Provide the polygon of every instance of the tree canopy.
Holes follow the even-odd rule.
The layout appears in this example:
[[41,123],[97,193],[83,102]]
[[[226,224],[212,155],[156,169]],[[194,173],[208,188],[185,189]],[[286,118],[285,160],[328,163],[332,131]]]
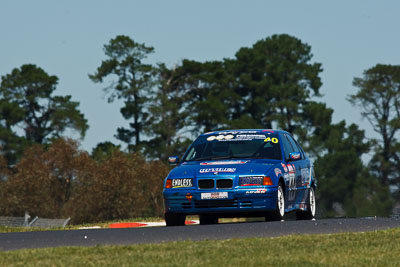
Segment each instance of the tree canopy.
[[400,191],[400,145],[399,141],[400,125],[400,66],[377,64],[377,65],[365,71],[362,78],[354,77],[353,85],[359,88],[357,93],[349,96],[349,101],[354,104],[359,106],[362,110],[361,114],[368,119],[374,130],[379,134],[380,138],[376,140],[375,153],[371,165],[372,169],[377,172],[384,185],[394,185],[399,193]]
[[255,43],[252,48],[242,48],[236,53],[236,57],[234,71],[234,76],[238,78],[237,91],[243,101],[247,101],[241,105],[245,108],[244,113],[250,114],[252,118],[266,128],[279,127],[295,134],[299,134],[304,130],[303,124],[304,112],[313,96],[319,96],[319,89],[322,84],[319,75],[322,70],[320,63],[311,63],[312,58],[311,47],[292,36],[285,34],[271,36]]
[[1,112],[0,123],[1,127],[0,134],[1,142],[5,144],[4,148],[10,155],[19,151],[13,147],[29,143],[36,143],[43,144],[49,142],[50,139],[61,137],[64,132],[69,129],[77,131],[83,139],[89,126],[84,116],[78,109],[79,103],[71,100],[71,96],[53,96],[58,80],[57,76],[47,74],[43,69],[31,64],[26,64],[18,68],[13,69],[10,74],[2,76],[0,87],[0,104]]
[[149,54],[153,52],[153,48],[136,42],[129,37],[123,35],[119,35],[110,40],[108,44],[104,45],[104,53],[108,59],[102,61],[96,72],[88,77],[94,82],[99,83],[104,82],[105,78],[111,78],[111,83],[104,89],[111,94],[108,99],[111,103],[116,97],[124,100],[124,105],[121,109],[121,113],[125,119],[131,120],[129,129],[123,128],[118,128],[116,137],[120,140],[130,145],[134,150],[138,150],[142,142],[141,136],[145,130],[148,123],[149,116],[147,108],[148,108],[149,94],[154,84],[154,80],[155,72],[152,66],[143,62]]

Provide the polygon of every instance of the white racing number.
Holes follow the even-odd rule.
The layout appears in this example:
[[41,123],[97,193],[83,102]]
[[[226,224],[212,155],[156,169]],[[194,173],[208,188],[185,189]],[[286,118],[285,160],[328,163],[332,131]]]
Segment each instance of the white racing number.
[[296,189],[295,174],[291,173],[290,175],[289,173],[289,179],[290,177],[289,184],[289,189],[294,190]]
[[293,201],[295,199],[296,195],[297,188],[296,187],[296,182],[295,177],[296,179],[296,173],[295,169],[293,169],[291,165],[288,165],[289,169],[289,190],[288,199],[289,201]]

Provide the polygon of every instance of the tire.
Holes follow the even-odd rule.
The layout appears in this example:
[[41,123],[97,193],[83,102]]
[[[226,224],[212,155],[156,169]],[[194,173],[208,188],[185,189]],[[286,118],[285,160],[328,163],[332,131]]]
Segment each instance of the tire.
[[279,183],[277,193],[277,201],[276,210],[269,214],[265,217],[266,221],[279,221],[284,219],[285,213],[285,198],[283,186],[281,183]]
[[201,225],[218,224],[218,217],[217,217],[213,215],[205,214],[203,214],[199,216],[200,224]]
[[185,225],[185,223],[186,215],[180,214],[169,213],[165,213],[165,218],[166,226],[181,226]]
[[307,203],[307,210],[305,211],[297,211],[296,214],[296,219],[299,220],[311,220],[315,218],[316,208],[315,191],[313,187],[310,187],[310,189],[308,195],[306,205]]

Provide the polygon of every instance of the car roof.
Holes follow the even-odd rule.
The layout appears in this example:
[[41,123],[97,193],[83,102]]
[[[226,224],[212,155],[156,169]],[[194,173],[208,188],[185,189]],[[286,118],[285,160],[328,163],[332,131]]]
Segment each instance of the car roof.
[[230,129],[228,130],[222,130],[211,132],[209,132],[201,134],[201,136],[209,135],[214,134],[219,134],[234,133],[232,132],[239,133],[263,133],[267,132],[274,133],[288,133],[288,132],[283,130],[269,129]]

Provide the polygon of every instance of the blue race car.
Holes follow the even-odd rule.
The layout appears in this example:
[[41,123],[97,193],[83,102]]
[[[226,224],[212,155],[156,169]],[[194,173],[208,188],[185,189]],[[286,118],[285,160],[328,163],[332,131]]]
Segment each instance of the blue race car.
[[295,211],[297,219],[306,220],[315,218],[316,203],[315,196],[316,183],[312,163],[303,150],[291,135],[287,132],[279,130],[224,130],[200,135],[190,146],[180,161],[178,157],[169,157],[169,163],[177,166],[169,173],[164,182],[165,221],[167,226],[176,226],[185,224],[186,215],[199,215],[200,224],[211,224],[218,223],[218,218],[227,217],[264,217],[268,220],[282,220],[286,213]]

